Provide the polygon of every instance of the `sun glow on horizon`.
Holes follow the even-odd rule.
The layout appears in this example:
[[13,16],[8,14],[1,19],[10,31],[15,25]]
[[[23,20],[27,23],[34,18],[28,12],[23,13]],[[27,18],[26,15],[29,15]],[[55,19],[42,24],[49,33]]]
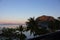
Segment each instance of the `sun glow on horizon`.
[[24,23],[28,20],[22,19],[3,19],[5,20],[1,19],[0,22],[0,24],[12,23],[13,24],[26,24]]

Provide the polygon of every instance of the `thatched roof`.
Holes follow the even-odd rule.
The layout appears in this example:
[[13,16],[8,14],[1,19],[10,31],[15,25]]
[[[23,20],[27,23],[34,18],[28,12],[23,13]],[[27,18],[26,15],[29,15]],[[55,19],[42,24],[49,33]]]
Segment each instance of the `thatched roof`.
[[36,21],[54,21],[54,17],[50,16],[48,16],[43,15],[43,16],[38,17],[37,16]]

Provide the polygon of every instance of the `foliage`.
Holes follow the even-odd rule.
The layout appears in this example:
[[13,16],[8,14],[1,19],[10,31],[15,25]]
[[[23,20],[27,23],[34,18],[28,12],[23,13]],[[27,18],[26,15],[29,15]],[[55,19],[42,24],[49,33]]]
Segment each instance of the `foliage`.
[[3,36],[7,37],[11,37],[13,33],[15,30],[16,29],[10,28],[3,28],[2,31]]
[[37,25],[37,24],[34,18],[31,18],[27,20],[30,22],[26,22],[27,26],[27,30],[31,31],[30,32],[30,34],[35,33],[36,29],[38,28]]
[[22,25],[20,26],[19,26],[17,30],[21,32],[16,35],[19,39],[20,37],[20,40],[25,40],[26,36],[22,33],[24,30]]
[[23,34],[17,34],[17,37],[21,39],[19,40],[25,40],[26,36]]

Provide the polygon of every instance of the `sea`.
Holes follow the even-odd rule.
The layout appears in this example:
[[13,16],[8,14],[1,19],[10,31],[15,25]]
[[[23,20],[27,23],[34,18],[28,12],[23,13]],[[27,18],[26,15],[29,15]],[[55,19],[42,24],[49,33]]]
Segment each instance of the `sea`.
[[17,25],[13,24],[0,24],[0,28],[5,28],[3,27],[8,28],[14,28],[19,27],[18,23]]

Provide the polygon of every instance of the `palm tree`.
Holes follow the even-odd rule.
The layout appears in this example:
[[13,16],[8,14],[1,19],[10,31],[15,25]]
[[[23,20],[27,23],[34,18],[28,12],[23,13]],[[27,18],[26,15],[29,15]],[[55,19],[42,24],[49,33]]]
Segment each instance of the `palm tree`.
[[19,40],[25,40],[26,38],[25,34],[22,33],[20,34],[15,35],[19,38],[21,39]]
[[26,36],[22,33],[23,31],[23,26],[21,26],[23,25],[19,26],[18,30],[21,32],[18,34],[17,35],[18,38],[20,38],[20,40],[25,40]]
[[35,38],[35,36],[36,32],[40,32],[37,30],[39,30],[36,20],[34,18],[33,16],[33,18],[29,18],[28,21],[27,23],[26,21],[27,29],[29,32],[30,30],[30,35],[33,34]]

